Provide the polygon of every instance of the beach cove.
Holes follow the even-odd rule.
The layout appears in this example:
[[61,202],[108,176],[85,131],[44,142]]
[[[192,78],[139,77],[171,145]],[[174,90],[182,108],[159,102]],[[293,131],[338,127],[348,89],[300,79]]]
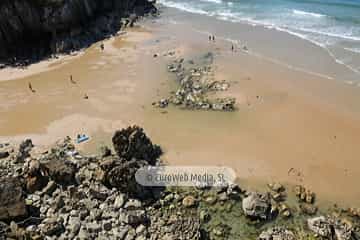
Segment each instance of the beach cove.
[[[360,151],[356,146],[360,139],[359,115],[360,89],[351,82],[343,81],[343,77],[348,76],[347,69],[333,61],[324,50],[308,42],[282,32],[249,25],[229,23],[207,17],[162,7],[161,18],[144,20],[136,27],[104,41],[104,52],[98,42],[76,56],[32,65],[25,69],[0,69],[0,130],[1,142],[18,141],[31,137],[36,145],[47,145],[67,135],[74,137],[79,133],[87,133],[92,140],[79,146],[89,152],[95,151],[99,143],[108,144],[113,131],[134,123],[141,125],[164,150],[163,160],[172,165],[222,165],[234,168],[241,182],[262,182],[277,181],[293,184],[302,184],[318,194],[323,199],[349,206],[359,206],[360,192],[357,187],[357,177],[360,172],[358,158]],[[183,110],[172,106],[165,109],[154,108],[151,104],[177,88],[172,74],[168,73],[167,64],[179,57],[186,61],[200,58],[210,52],[214,55],[214,79],[229,81],[230,87],[225,93],[237,99],[235,112],[196,111]],[[226,31],[239,33],[239,42],[231,42],[227,35]],[[210,33],[216,36],[215,42],[207,40]],[[29,81],[36,92],[29,91],[28,86]],[[173,56],[163,56],[170,51],[176,52]],[[279,56],[272,57],[275,48]],[[230,51],[233,43],[237,51]],[[276,45],[265,45],[269,40]],[[70,83],[71,74],[76,84]],[[280,48],[286,45],[286,51]],[[296,60],[289,60],[289,55]]]

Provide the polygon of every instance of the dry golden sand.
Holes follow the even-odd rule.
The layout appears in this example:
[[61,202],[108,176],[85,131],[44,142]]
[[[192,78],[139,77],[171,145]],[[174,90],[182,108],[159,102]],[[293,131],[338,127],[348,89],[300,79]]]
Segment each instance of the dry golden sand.
[[[325,197],[353,205],[360,204],[360,191],[357,187],[357,177],[360,173],[360,148],[356,147],[360,140],[359,113],[356,109],[360,107],[358,90],[342,83],[295,71],[259,59],[243,52],[231,53],[226,42],[210,43],[199,41],[197,33],[188,33],[186,40],[154,28],[152,33],[141,28],[105,41],[105,51],[101,52],[97,43],[78,57],[67,59],[65,64],[57,63],[56,67],[41,69],[35,74],[29,70],[17,70],[18,74],[25,77],[0,82],[0,140],[19,140],[27,136],[32,137],[37,144],[45,145],[67,135],[74,137],[77,133],[88,133],[93,140],[81,147],[92,148],[98,142],[110,143],[111,132],[132,123],[142,125],[154,141],[162,146],[166,152],[164,159],[172,164],[193,165],[226,165],[234,168],[241,178],[265,181],[275,180],[304,184]],[[166,70],[166,62],[172,58],[153,58],[154,53],[162,53],[176,48],[186,59],[211,51],[216,54],[215,61],[216,77],[220,80],[225,79],[231,82],[231,88],[226,94],[238,97],[238,111],[229,113],[185,111],[169,107],[166,115],[151,107],[151,102],[165,96],[175,86]],[[8,71],[0,71],[0,79],[9,79]],[[36,93],[29,91],[28,82],[32,83]],[[68,78],[71,73],[77,84],[72,84]],[[90,99],[83,99],[85,93]]]

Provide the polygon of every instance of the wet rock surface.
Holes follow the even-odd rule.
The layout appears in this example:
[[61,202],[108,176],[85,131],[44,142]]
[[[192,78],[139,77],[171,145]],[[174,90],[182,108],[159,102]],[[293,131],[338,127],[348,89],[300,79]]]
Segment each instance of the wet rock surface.
[[[295,187],[294,191],[287,191],[286,187],[278,183],[269,183],[267,191],[261,193],[244,190],[234,183],[224,187],[176,187],[158,188],[144,187],[135,182],[134,174],[140,167],[162,165],[160,159],[161,149],[150,140],[143,129],[136,125],[116,132],[113,138],[114,155],[110,149],[102,151],[97,155],[88,156],[77,151],[71,139],[67,138],[57,143],[50,149],[37,154],[33,151],[22,161],[17,161],[16,156],[26,148],[9,145],[1,149],[9,152],[9,156],[0,160],[0,239],[215,239],[234,239],[289,240],[298,239],[313,240],[315,235],[324,239],[350,240],[358,238],[360,226],[360,211],[356,208],[346,209],[336,208],[325,212],[316,208],[315,194],[302,186]],[[288,201],[289,195],[293,195],[292,201]],[[305,204],[308,209],[306,213],[303,209]]]
[[[192,60],[187,62],[182,58],[174,60],[167,67],[169,72],[175,75],[176,80],[178,84],[178,87],[170,96],[153,103],[154,106],[160,108],[166,108],[170,104],[184,109],[201,110],[228,111],[235,111],[236,98],[228,97],[217,98],[215,95],[216,92],[225,91],[231,86],[226,80],[220,81],[215,80],[213,63],[214,55],[210,52],[201,57],[203,58],[197,64]],[[171,51],[162,56],[173,57],[176,53]]]

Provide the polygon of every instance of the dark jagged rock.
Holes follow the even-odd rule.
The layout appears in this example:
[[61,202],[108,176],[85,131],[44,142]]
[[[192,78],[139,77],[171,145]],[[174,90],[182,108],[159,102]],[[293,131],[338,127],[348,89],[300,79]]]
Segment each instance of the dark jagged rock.
[[31,150],[34,146],[31,139],[27,139],[21,143],[19,147],[19,151],[17,155],[15,160],[18,162],[22,162],[28,157],[30,157],[30,152]]
[[87,46],[93,42],[115,33],[120,29],[122,23],[121,18],[126,17],[130,18],[130,25],[139,16],[149,13],[156,13],[156,8],[152,3],[146,0],[78,0],[74,1],[70,0],[1,0],[0,5],[0,63],[15,64],[27,64],[33,61],[36,61],[48,54],[69,52]]
[[0,159],[1,159],[9,157],[9,152],[7,151],[2,151],[4,152],[0,152]]
[[106,177],[105,177],[110,186],[115,187],[117,187],[120,191],[125,192],[136,192],[138,187],[138,185],[135,180],[135,174],[138,169],[143,166],[145,165],[140,162],[141,161],[136,160],[132,160],[132,161],[127,162],[113,168],[108,172],[107,171]]
[[154,145],[144,132],[143,129],[137,126],[133,126],[116,132],[113,137],[112,140],[115,150],[119,157],[127,160],[131,160],[133,158],[143,160],[145,160],[152,165],[154,165],[159,156],[162,154],[162,150],[158,145]]
[[100,149],[101,157],[106,157],[111,156],[112,152],[111,153],[111,149],[106,146],[101,146]]
[[60,157],[53,155],[52,154],[50,158],[49,156],[47,161],[45,161],[41,162],[41,167],[45,172],[48,177],[57,183],[61,185],[70,185],[75,183],[76,182],[75,177],[77,171],[77,167],[72,163]]
[[28,168],[26,171],[25,181],[26,183],[26,190],[30,193],[40,190],[46,186],[48,182],[48,178],[49,177],[43,176],[40,164],[40,162],[36,160],[31,160],[29,164]]
[[146,161],[142,160],[137,160],[133,159],[135,160],[127,161],[123,162],[119,161],[110,165],[103,165],[105,174],[104,181],[105,185],[109,186],[109,187],[113,188],[113,187],[124,193],[126,193],[134,197],[141,199],[148,199],[152,198],[154,194],[153,189],[149,187],[145,187],[137,183],[135,176],[136,173],[139,168],[149,165]]
[[15,178],[1,178],[0,181],[0,221],[8,221],[19,217],[23,217],[27,215],[27,211],[25,203],[24,196],[20,183],[19,179]]

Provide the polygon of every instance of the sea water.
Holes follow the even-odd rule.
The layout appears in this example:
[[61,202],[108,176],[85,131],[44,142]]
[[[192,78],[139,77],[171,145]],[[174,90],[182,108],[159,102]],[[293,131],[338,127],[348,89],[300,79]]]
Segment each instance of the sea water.
[[246,23],[254,25],[259,25],[269,28],[288,33],[311,42],[325,49],[334,60],[337,63],[345,66],[354,73],[360,75],[360,0],[158,0],[158,2],[168,7],[172,7],[184,11],[214,17],[225,21]]

